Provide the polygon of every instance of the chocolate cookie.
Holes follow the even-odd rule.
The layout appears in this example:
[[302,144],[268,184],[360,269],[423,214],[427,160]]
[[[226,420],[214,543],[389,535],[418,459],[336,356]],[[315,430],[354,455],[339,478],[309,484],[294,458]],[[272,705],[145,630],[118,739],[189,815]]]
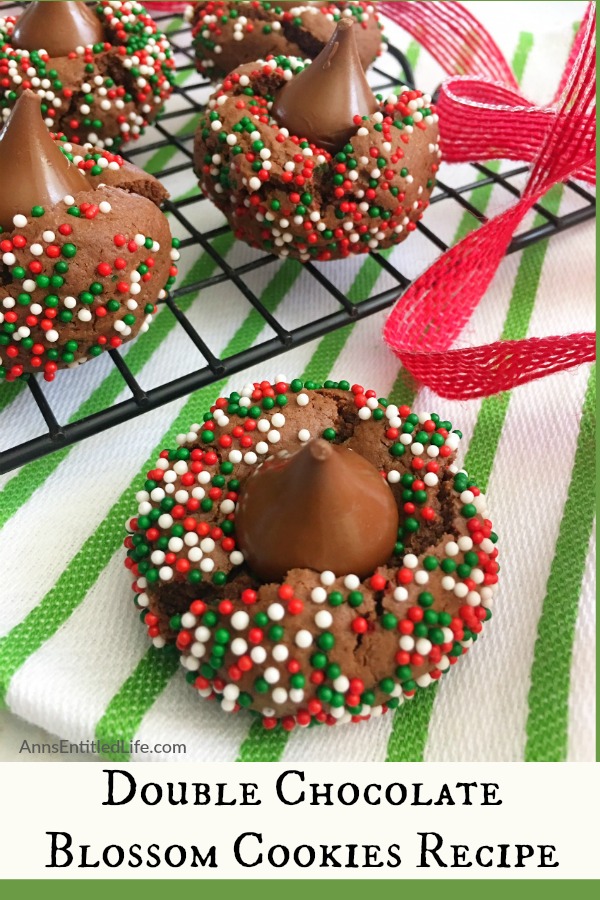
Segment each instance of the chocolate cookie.
[[0,18],[0,109],[5,119],[22,91],[32,87],[42,98],[42,107],[46,124],[51,131],[64,133],[74,142],[115,149],[142,134],[146,126],[156,118],[172,90],[174,64],[169,43],[142,6],[134,2],[111,2],[103,0],[89,7],[83,2],[31,2],[19,17],[8,16]]
[[59,368],[77,365],[129,340],[148,327],[155,309],[155,301],[174,280],[178,253],[166,218],[158,206],[168,196],[161,183],[109,151],[69,143],[64,136],[50,134],[42,121],[39,96],[28,90],[21,94],[0,138],[0,379],[12,380],[39,371],[50,382]]
[[406,239],[426,210],[440,160],[437,116],[430,97],[408,87],[387,98],[373,97],[356,55],[351,20],[344,19],[322,54],[311,64],[281,55],[269,61],[245,64],[230,74],[212,97],[196,133],[194,161],[202,190],[226,216],[236,236],[257,248],[282,257],[293,257],[301,261],[341,259],[350,255],[388,248]]
[[318,383],[254,383],[216,402],[201,420],[177,438],[177,447],[163,451],[137,496],[138,513],[128,524],[126,565],[134,577],[135,600],[156,647],[175,642],[188,678],[203,697],[216,698],[227,712],[247,707],[260,715],[266,728],[357,721],[387,712],[441,678],[478,638],[491,607],[498,578],[496,539],[480,489],[455,460],[461,434],[435,413],[418,415],[348,381]]
[[198,70],[213,79],[219,79],[240,65],[259,59],[265,59],[270,55],[315,59],[330,39],[338,22],[345,17],[351,17],[360,26],[357,30],[357,46],[362,65],[366,69],[382,51],[382,25],[376,10],[376,4],[367,2],[311,3],[281,2],[224,2],[220,0],[192,4],[188,9],[188,16],[192,24],[193,42]]

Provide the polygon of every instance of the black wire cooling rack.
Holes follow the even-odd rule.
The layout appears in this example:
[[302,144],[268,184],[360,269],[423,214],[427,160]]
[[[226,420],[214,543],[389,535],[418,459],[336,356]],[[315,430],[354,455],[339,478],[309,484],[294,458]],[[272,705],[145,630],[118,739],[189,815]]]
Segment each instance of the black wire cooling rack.
[[[198,197],[166,202],[165,207],[188,234],[181,242],[181,248],[197,245],[216,262],[216,273],[184,287],[175,287],[163,301],[176,319],[179,327],[194,343],[204,359],[204,365],[180,377],[148,390],[141,386],[118,350],[110,351],[110,357],[131,394],[128,399],[74,422],[60,424],[37,377],[31,376],[27,382],[31,400],[45,421],[47,432],[0,452],[0,474],[117,425],[253,365],[269,360],[283,352],[374,314],[392,305],[412,280],[380,253],[373,252],[369,255],[394,281],[394,287],[351,301],[329,280],[321,269],[309,263],[303,267],[339,305],[336,311],[290,330],[283,327],[246,283],[246,276],[252,271],[277,264],[277,257],[265,255],[238,266],[231,266],[213,245],[214,239],[229,232],[227,225],[203,231],[189,221],[187,214],[191,203],[204,203],[206,198]],[[230,281],[271,328],[275,336],[233,355],[220,357],[212,352],[190,320],[178,306],[178,297],[199,294],[204,288]],[[156,142],[125,150],[122,154],[133,162],[141,155],[175,146],[183,157],[182,161],[154,173],[160,180],[192,168],[191,134],[170,134],[169,121],[186,113],[192,116],[203,109],[196,97],[199,88],[209,85],[199,74],[187,79],[194,69],[189,25],[183,25],[168,35],[182,64],[177,67],[179,109],[165,113],[155,127]],[[512,197],[520,197],[520,192],[513,182],[528,171],[527,166],[516,166],[500,173],[490,166],[478,164],[471,167],[474,176],[456,188],[439,179],[431,204],[454,201],[481,223],[486,221],[474,200],[477,191],[492,184],[501,186]],[[569,182],[565,189],[578,195],[578,208],[560,216],[553,214],[540,203],[533,207],[543,221],[514,237],[507,252],[515,253],[542,239],[551,237],[595,216],[595,197],[578,184]],[[412,70],[404,54],[390,46],[389,51],[398,69],[393,78],[379,67],[374,68],[373,88],[377,91],[392,90],[399,82],[414,85]],[[436,249],[438,256],[449,247],[429,226],[419,223],[418,230]],[[154,15],[163,27],[171,20],[169,16]]]

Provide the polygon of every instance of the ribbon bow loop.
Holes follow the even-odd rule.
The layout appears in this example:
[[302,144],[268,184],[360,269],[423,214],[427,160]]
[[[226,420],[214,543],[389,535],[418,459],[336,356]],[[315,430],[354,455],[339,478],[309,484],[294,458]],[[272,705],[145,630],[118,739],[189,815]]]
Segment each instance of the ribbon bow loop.
[[[595,334],[583,334],[505,342],[467,349],[450,349],[482,299],[505,254],[516,228],[534,203],[555,184],[576,176],[595,182],[595,4],[589,4],[560,84],[555,104],[547,108],[531,107],[518,91],[500,51],[481,25],[475,41],[475,19],[456,3],[412,2],[398,4],[382,3],[383,11],[415,36],[426,35],[425,45],[447,70],[451,52],[471,74],[449,79],[443,83],[438,108],[445,160],[471,162],[494,157],[532,161],[531,173],[521,199],[513,206],[472,233],[440,257],[400,298],[384,326],[384,339],[412,375],[442,396],[460,400],[487,395],[595,359]],[[459,37],[459,28],[468,25],[468,33]],[[465,57],[464,46],[474,46],[470,54]],[[479,51],[487,47],[487,56]]]

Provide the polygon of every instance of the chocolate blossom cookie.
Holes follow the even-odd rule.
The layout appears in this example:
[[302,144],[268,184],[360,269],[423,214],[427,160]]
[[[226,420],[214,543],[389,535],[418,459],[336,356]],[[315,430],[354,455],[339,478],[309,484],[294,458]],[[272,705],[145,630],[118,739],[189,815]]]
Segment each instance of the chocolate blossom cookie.
[[299,380],[255,383],[216,401],[204,418],[178,437],[176,448],[163,450],[137,496],[138,512],[128,524],[126,565],[134,577],[135,601],[155,646],[176,643],[189,681],[204,698],[215,699],[229,713],[246,707],[261,716],[265,728],[358,721],[387,712],[441,678],[471,648],[489,617],[498,578],[496,536],[487,515],[485,500],[475,483],[454,461],[462,434],[435,413],[418,414],[347,381],[318,383]]
[[372,95],[357,55],[352,19],[343,19],[330,41],[313,64],[285,56],[243,65],[228,75],[212,97],[196,133],[194,158],[201,189],[225,215],[236,237],[255,247],[282,257],[292,257],[302,261],[342,259],[350,255],[388,248],[406,239],[426,210],[440,160],[437,115],[428,95],[406,88],[386,99]]
[[27,2],[25,11],[17,18],[10,16],[0,18],[0,110],[5,118],[23,90],[30,88],[41,96],[44,118],[49,130],[66,134],[74,143],[90,143],[99,148],[116,148],[139,136],[161,111],[172,90],[174,64],[169,43],[142,6],[134,2],[99,2],[89,6],[83,2],[49,2]]
[[40,115],[40,97],[29,90],[21,94],[0,136],[0,379],[10,381],[38,371],[50,382],[58,369],[77,365],[129,340],[149,327],[156,301],[175,278],[178,253],[166,218],[158,206],[168,194],[156,179],[107,150],[70,144],[64,136],[49,133]]
[[248,2],[225,2],[221,0],[192,3],[187,14],[192,24],[193,42],[198,70],[211,78],[221,78],[241,64],[265,58],[270,54],[315,59],[330,39],[338,22],[345,18],[352,18],[358,25],[356,37],[358,53],[365,70],[382,51],[382,27],[374,2],[317,2],[313,3],[252,1]]

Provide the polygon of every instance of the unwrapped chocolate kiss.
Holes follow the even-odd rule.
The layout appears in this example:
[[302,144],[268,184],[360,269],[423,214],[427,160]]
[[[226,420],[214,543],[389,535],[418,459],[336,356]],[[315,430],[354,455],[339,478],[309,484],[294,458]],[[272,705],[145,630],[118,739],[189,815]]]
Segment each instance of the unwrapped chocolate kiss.
[[357,50],[352,18],[343,18],[332,37],[317,58],[279,91],[273,103],[271,114],[280,127],[286,127],[291,134],[303,138],[333,154],[342,148],[357,130],[353,117],[373,114],[380,106],[369,86],[363,70]]
[[30,2],[17,20],[11,39],[12,47],[30,51],[44,49],[51,58],[66,56],[80,46],[86,46],[102,42],[104,37],[101,22],[91,9],[83,2],[45,0],[47,2]]
[[292,568],[310,568],[320,572],[330,570],[337,575],[352,574],[365,577],[390,558],[397,538],[398,520],[397,506],[389,486],[372,464],[349,448],[317,438],[289,457],[269,459],[249,478],[240,497],[236,520],[236,536],[246,561],[254,573],[267,582],[281,580]]
[[92,189],[82,172],[66,158],[48,132],[41,115],[41,98],[28,89],[19,98],[0,135],[0,231],[12,231],[15,226],[14,217],[20,214],[30,218],[33,207],[50,207],[63,200],[65,196]]

